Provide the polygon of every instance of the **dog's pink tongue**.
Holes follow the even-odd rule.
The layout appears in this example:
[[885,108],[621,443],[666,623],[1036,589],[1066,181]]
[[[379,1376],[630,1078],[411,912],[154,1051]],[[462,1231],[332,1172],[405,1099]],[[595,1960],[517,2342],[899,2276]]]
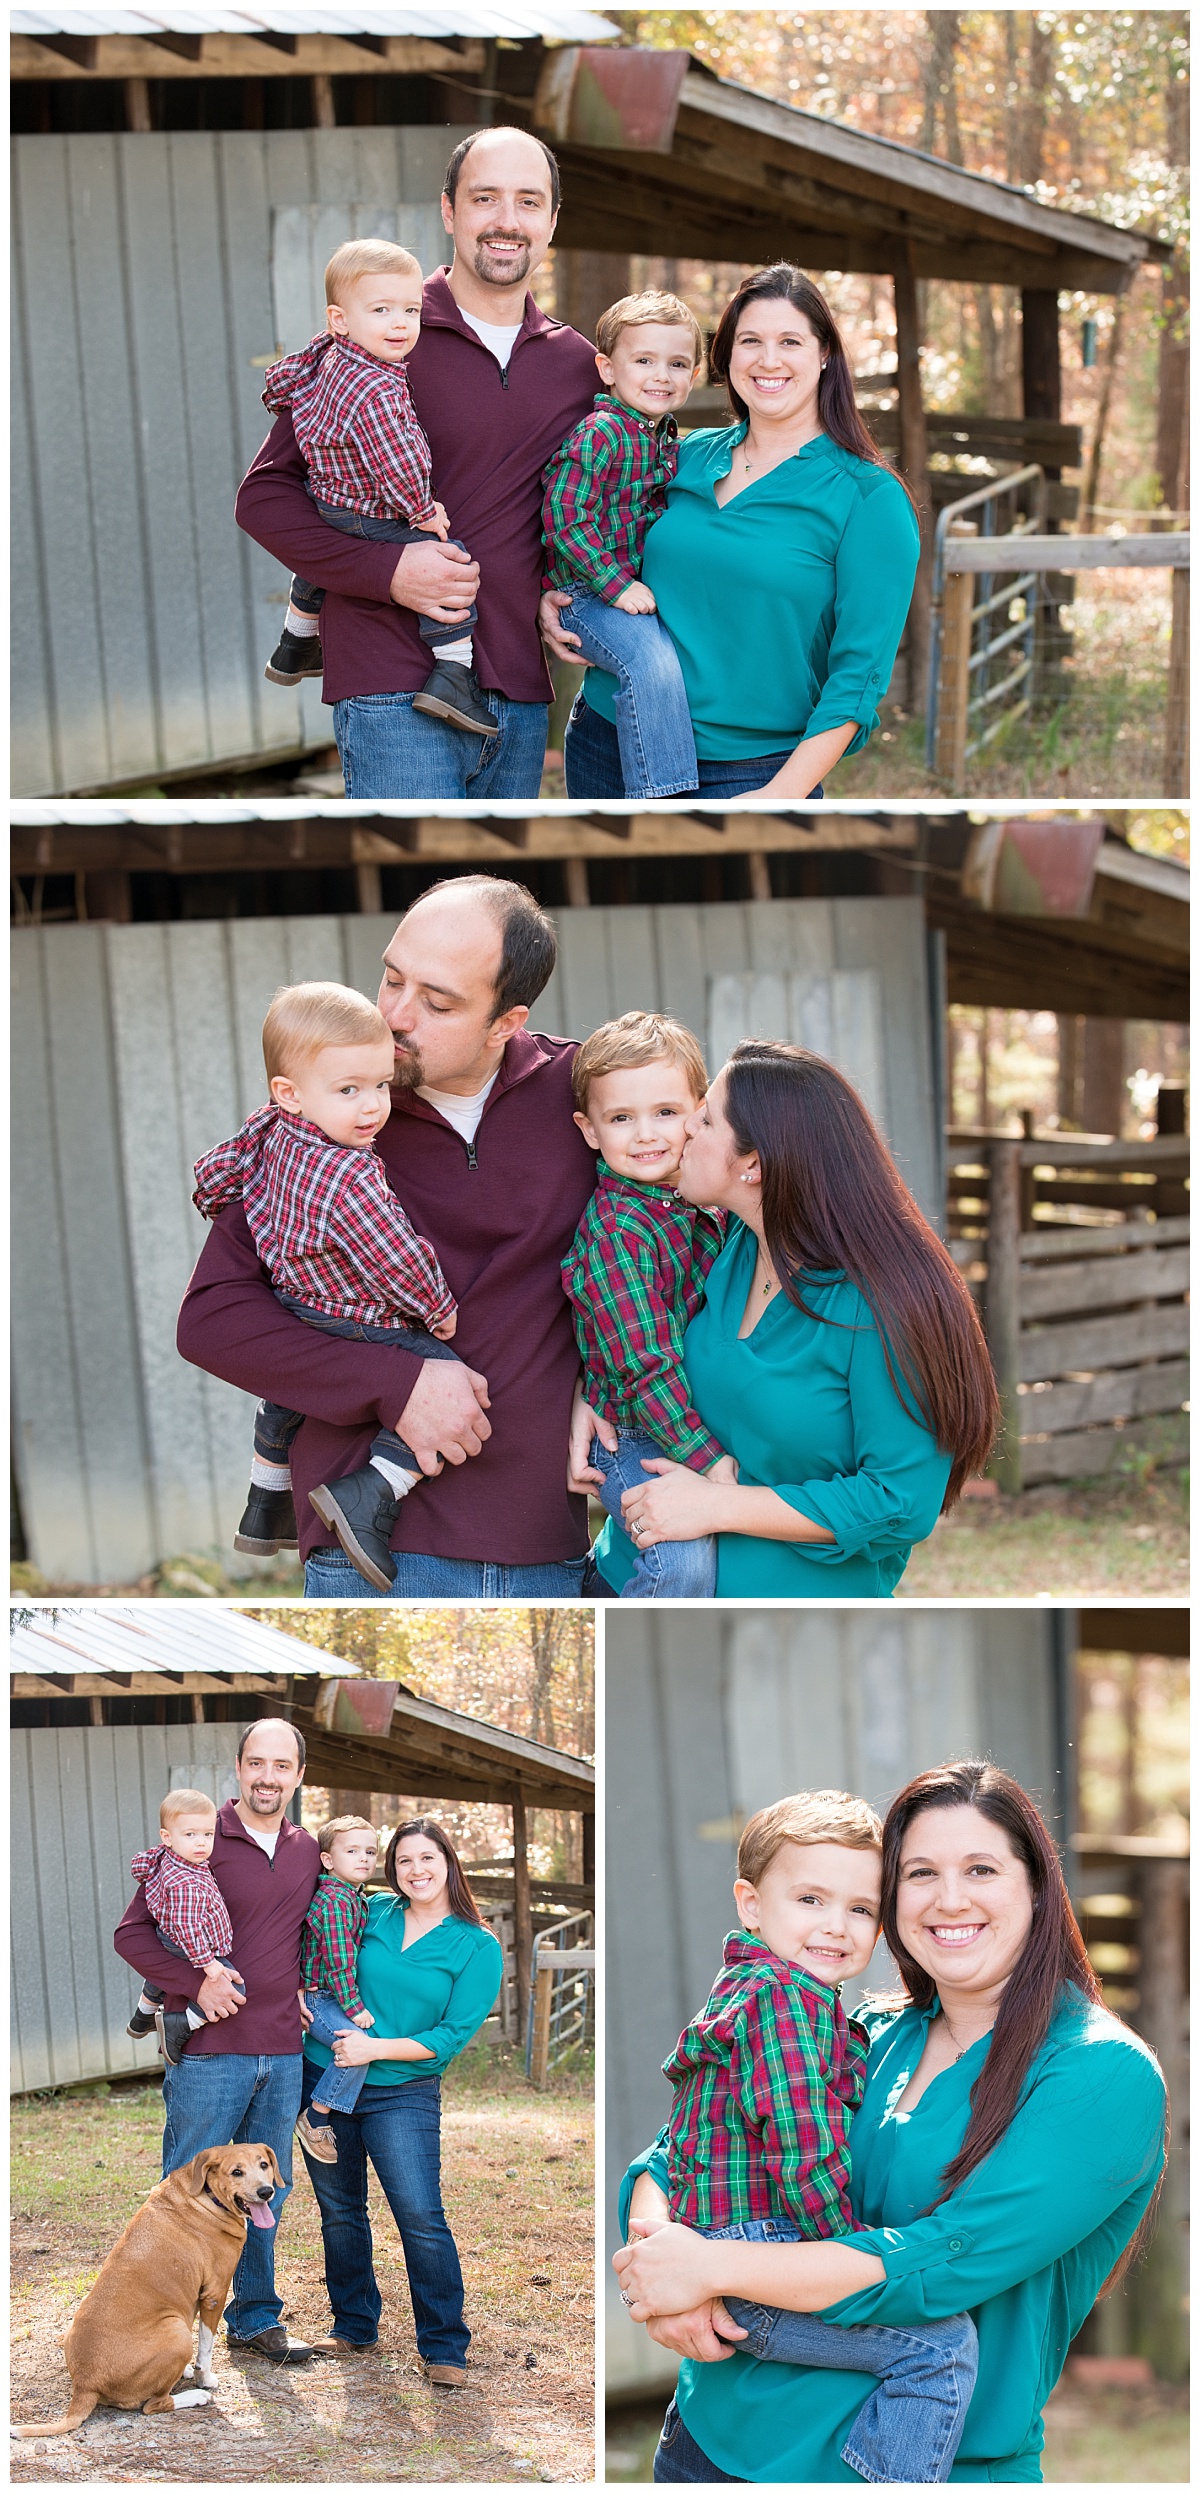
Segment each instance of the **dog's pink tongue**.
[[250,2204],[249,2216],[251,2224],[260,2229],[273,2229],[275,2220],[266,2202],[255,2201]]

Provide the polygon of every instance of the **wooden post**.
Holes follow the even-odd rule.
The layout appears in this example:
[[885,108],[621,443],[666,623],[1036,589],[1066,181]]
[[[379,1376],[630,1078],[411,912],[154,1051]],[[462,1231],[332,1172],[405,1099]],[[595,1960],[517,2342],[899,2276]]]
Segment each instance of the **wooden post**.
[[149,81],[143,77],[129,77],[124,82],[124,93],[126,126],[131,133],[149,133],[153,127],[149,93]]
[[1189,792],[1190,769],[1189,700],[1190,650],[1190,570],[1176,568],[1172,573],[1172,620],[1168,680],[1164,794],[1169,797],[1186,797]]
[[[972,631],[975,580],[972,574],[948,571],[943,582],[941,643],[939,665],[935,773],[950,793],[962,794],[965,780]],[[976,537],[979,531],[975,522],[963,521],[952,523],[947,534],[953,538]]]
[[311,90],[313,126],[319,128],[332,128],[336,126],[336,112],[333,91],[332,76],[328,73],[316,72],[311,77]]
[[585,856],[575,855],[564,859],[564,878],[568,905],[572,907],[585,907],[591,904],[588,875],[588,862]]
[[757,901],[772,899],[772,891],[769,858],[762,851],[749,851],[747,858],[750,898]]
[[585,1812],[582,1816],[582,1883],[586,1888],[594,1889],[596,1876],[596,1818],[594,1812]]
[[630,292],[630,262],[627,254],[558,248],[554,258],[556,316],[589,340],[594,340],[596,323],[604,309]]
[[544,2088],[547,2079],[549,2063],[550,2025],[554,1974],[552,1965],[544,1958],[539,1961],[535,1984],[530,2078],[535,2087]]
[[991,1469],[1002,1490],[1012,1495],[1021,1491],[1020,1410],[1018,1391],[1021,1188],[1020,1142],[996,1139],[990,1143],[990,1195],[986,1305],[987,1342],[999,1390],[1001,1416],[999,1437]]
[[[1050,289],[1022,289],[1021,300],[1022,413],[1026,418],[1060,422],[1062,413],[1061,360],[1057,291]],[[1051,579],[1049,574],[1038,583],[1033,685],[1042,695],[1050,688],[1057,670],[1057,689],[1065,689],[1061,666],[1069,644],[1061,626],[1059,604],[1051,601]],[[1047,484],[1061,482],[1061,466],[1045,466]],[[1058,534],[1058,521],[1046,520],[1046,533]]]
[[377,915],[383,913],[381,869],[378,864],[360,863],[355,866],[355,878],[359,913]]
[[908,709],[919,716],[924,714],[928,689],[932,592],[932,548],[927,430],[921,389],[919,311],[910,245],[902,246],[893,275],[897,357],[899,441],[899,467],[915,499],[921,524],[921,551],[908,621],[909,651]]
[[1141,1865],[1141,1912],[1139,1920],[1139,2030],[1156,2053],[1172,2100],[1174,2141],[1165,2177],[1154,2236],[1143,2261],[1129,2281],[1135,2351],[1148,2357],[1159,2377],[1178,2382],[1186,2378],[1188,2353],[1187,2162],[1185,2150],[1187,2089],[1186,2046],[1186,2002],[1188,1862],[1182,1860],[1146,1859]]
[[518,2038],[523,2049],[526,2031],[532,1960],[532,1917],[527,1839],[527,1818],[523,1791],[518,1786],[513,1792],[512,1816],[514,1859],[514,1947]]

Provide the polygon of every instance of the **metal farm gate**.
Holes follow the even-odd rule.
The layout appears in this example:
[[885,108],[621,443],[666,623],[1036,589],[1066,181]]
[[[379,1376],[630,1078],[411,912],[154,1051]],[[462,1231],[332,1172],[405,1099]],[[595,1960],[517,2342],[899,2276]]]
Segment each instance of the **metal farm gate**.
[[[175,1349],[176,1310],[206,1233],[191,1204],[193,1162],[264,1098],[260,1024],[275,987],[297,979],[333,977],[374,996],[391,915],[135,925],[85,924],[13,933],[13,1401],[15,1465],[29,1557],[51,1583],[129,1583],[172,1554],[228,1548],[244,1492],[252,1423],[249,1398],[183,1363]],[[938,1223],[943,1199],[940,952],[926,933],[919,900],[851,899],[561,911],[559,968],[534,1012],[535,1027],[582,1038],[610,1015],[635,1007],[671,1010],[707,1039],[713,1064],[741,1036],[791,1037],[830,1055],[860,1085],[922,1209]]]
[[264,661],[277,635],[287,584],[285,572],[235,527],[236,486],[271,424],[260,400],[266,364],[324,324],[322,270],[332,248],[355,233],[381,231],[416,251],[427,274],[449,254],[438,205],[445,162],[466,128],[415,127],[17,136],[13,141],[12,794],[87,792],[225,761],[266,759],[330,740],[317,686],[290,693],[264,684]]
[[[738,1834],[748,1815],[792,1790],[836,1788],[860,1792],[882,1811],[913,1772],[951,1757],[985,1754],[1011,1771],[1041,1804],[1060,1843],[1064,1838],[1067,1660],[1064,1614],[894,1608],[779,1607],[725,1617],[682,1612],[656,1620],[609,1611],[606,1642],[607,1870],[606,1917],[607,2251],[617,2248],[615,2216],[618,2183],[631,2155],[652,2139],[670,2107],[660,2064],[708,1993],[734,1913],[732,1891]],[[606,2340],[609,2394],[650,2393],[671,2376],[674,2361],[626,2319],[607,2265]],[[847,2003],[895,1981],[882,1946]]]
[[112,1934],[134,1892],[128,1865],[133,1854],[157,1840],[158,1806],[166,1790],[183,1785],[204,1789],[219,1805],[238,1795],[234,1759],[239,1740],[256,1713],[248,1710],[245,1722],[154,1727],[87,1727],[17,1731],[11,1742],[11,2092],[159,2068],[156,2039],[134,2041],[123,2032],[137,1993],[137,1976],[113,1949]]

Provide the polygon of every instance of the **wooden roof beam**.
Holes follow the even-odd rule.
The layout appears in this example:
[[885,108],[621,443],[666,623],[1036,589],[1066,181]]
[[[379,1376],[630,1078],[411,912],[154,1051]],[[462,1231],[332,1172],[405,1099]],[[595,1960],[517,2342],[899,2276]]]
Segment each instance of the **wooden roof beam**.
[[87,37],[14,35],[10,51],[10,77],[16,81],[74,78],[252,77],[323,74],[432,76],[456,80],[483,73],[486,49],[482,40],[468,39],[456,50],[449,41],[406,36],[354,37],[348,35],[279,33],[263,28],[252,35],[218,33],[192,37],[158,34]]

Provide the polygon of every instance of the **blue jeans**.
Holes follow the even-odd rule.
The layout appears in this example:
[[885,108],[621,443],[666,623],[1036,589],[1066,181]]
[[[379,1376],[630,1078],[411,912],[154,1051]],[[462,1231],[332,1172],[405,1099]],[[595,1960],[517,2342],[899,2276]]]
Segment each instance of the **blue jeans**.
[[[716,1537],[706,1536],[700,1539],[676,1542],[665,1541],[642,1550],[636,1548],[635,1570],[621,1592],[620,1599],[711,1599],[715,1596],[717,1565]],[[618,1452],[614,1455],[604,1447],[598,1436],[593,1439],[589,1463],[606,1475],[598,1495],[610,1516],[626,1531],[621,1509],[622,1491],[644,1486],[655,1476],[643,1470],[643,1459],[661,1458],[666,1450],[647,1434],[618,1429]]]
[[307,1599],[398,1600],[482,1599],[487,1600],[580,1599],[587,1558],[508,1566],[501,1562],[457,1560],[403,1551],[392,1551],[396,1572],[391,1594],[384,1595],[372,1589],[342,1552],[320,1549],[306,1559],[304,1592]]
[[[621,770],[621,743],[610,718],[603,718],[579,692],[564,735],[564,769],[566,773],[566,794],[574,798],[617,798],[628,793]],[[756,795],[791,756],[790,744],[787,753],[755,753],[727,763],[696,763],[700,794],[707,798],[724,798],[728,795]],[[809,805],[827,790],[814,787],[802,802]]]
[[706,2457],[690,2433],[680,2414],[676,2400],[672,2398],[665,2417],[653,2464],[653,2481],[657,2483],[677,2483],[743,2482],[748,2480],[729,2476]]
[[333,705],[333,718],[347,798],[435,801],[445,799],[537,799],[540,791],[548,724],[548,703],[516,703],[492,689],[482,695],[499,725],[496,738],[477,737],[413,710],[411,691],[350,697]]
[[601,597],[578,589],[558,616],[561,630],[578,635],[583,656],[617,679],[616,730],[624,795],[640,798],[662,798],[697,792],[697,760],[685,689],[675,645],[656,614],[629,614]]
[[[425,1359],[455,1360],[458,1356],[449,1345],[418,1327],[380,1325],[330,1317],[281,1291],[274,1292],[281,1305],[322,1332],[339,1338],[393,1345]],[[257,1405],[254,1427],[254,1451],[265,1460],[281,1466],[290,1463],[290,1447],[305,1415],[264,1400]],[[416,1455],[394,1430],[380,1429],[373,1440],[368,1461],[378,1454],[406,1469],[418,1472],[422,1469]]]
[[[368,2163],[373,2166],[402,2239],[419,2352],[425,2360],[463,2366],[471,2336],[463,2317],[464,2286],[457,2250],[442,2207],[440,2192],[440,2080],[434,2077],[393,2085],[366,2085],[354,2113],[334,2112],[332,2123],[338,2152],[336,2167],[304,2157],[321,2214],[326,2280],[334,2335],[359,2346],[375,2343],[383,2302],[374,2276],[372,2232],[367,2207]],[[304,2101],[310,2104],[325,2073],[304,2062]]]
[[[429,544],[442,542],[426,530],[415,528],[400,520],[389,519],[332,506],[312,496],[321,515],[335,529],[369,540],[405,545],[411,543]],[[467,637],[478,619],[475,604],[461,622],[450,624],[422,616],[417,617],[421,638],[432,648]],[[308,615],[320,615],[326,592],[294,575],[291,582],[290,595],[292,604]],[[452,537],[447,541],[466,553],[462,541]]]
[[[564,739],[564,762],[567,796],[574,800],[619,800],[625,793],[617,729],[609,720],[591,708],[581,691],[575,701]],[[768,783],[791,755],[787,752],[730,760],[700,758],[698,765],[698,794],[712,802],[756,793]],[[803,801],[807,803],[823,797],[820,785]]]
[[[906,2328],[864,2326],[841,2329],[818,2317],[725,2296],[729,2316],[750,2332],[741,2349],[757,2359],[876,2374],[881,2384],[858,2415],[840,2455],[844,2463],[871,2483],[937,2483],[949,2480],[979,2368],[975,2324],[965,2315]],[[807,2238],[796,2227],[774,2220],[760,2220],[706,2231],[709,2239],[791,2243]]]
[[270,2201],[276,2229],[247,2228],[246,2246],[236,2268],[224,2318],[230,2339],[247,2339],[281,2323],[282,2304],[275,2289],[274,2260],[277,2230],[292,2183],[291,2138],[301,2102],[302,2060],[299,2053],[283,2055],[186,2055],[176,2066],[166,2065],[163,2080],[164,2113],[163,2178],[181,2167],[206,2148],[229,2143],[258,2143],[272,2148],[283,2176],[283,2185]]
[[[319,2108],[348,2112],[353,2111],[366,2076],[367,2063],[341,2068],[333,2062],[318,2073]],[[305,1995],[306,2005],[311,2013],[312,2023],[308,2031],[310,2038],[330,2050],[338,2033],[359,2031],[330,1992],[309,1989]]]

